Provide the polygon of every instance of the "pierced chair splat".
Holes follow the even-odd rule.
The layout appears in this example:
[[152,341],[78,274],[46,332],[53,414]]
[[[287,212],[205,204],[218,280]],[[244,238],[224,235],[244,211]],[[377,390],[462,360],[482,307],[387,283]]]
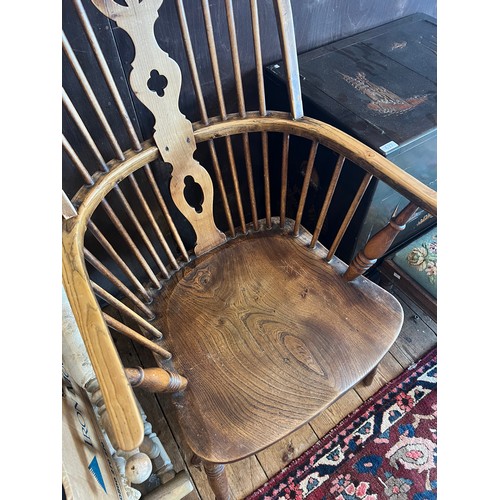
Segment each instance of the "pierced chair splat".
[[[394,297],[362,275],[389,246],[418,206],[436,214],[436,193],[357,140],[323,122],[303,116],[290,0],[273,0],[279,37],[288,75],[291,113],[266,110],[257,1],[249,0],[258,95],[258,111],[246,111],[232,0],[224,0],[237,99],[238,113],[228,114],[226,109],[208,0],[200,0],[220,116],[208,116],[182,0],[175,2],[190,75],[181,75],[180,66],[157,43],[154,27],[164,0],[127,0],[126,5],[110,0],[91,0],[98,10],[128,34],[136,50],[129,79],[134,95],[154,116],[154,137],[141,143],[131,128],[132,147],[106,163],[103,158],[101,172],[90,176],[66,138],[65,150],[87,183],[72,199],[63,193],[66,218],[63,223],[63,277],[65,288],[106,402],[117,445],[124,450],[138,448],[143,433],[141,417],[134,404],[133,385],[169,394],[188,447],[203,464],[216,499],[232,497],[223,466],[259,452],[303,426],[361,380],[368,380],[397,337],[403,322],[403,309]],[[373,176],[390,185],[411,200],[348,266],[334,255]],[[363,168],[364,177],[339,223],[336,238],[327,246],[320,240],[324,221],[335,213],[335,189],[341,173],[349,168]],[[329,186],[317,224],[310,232],[301,223],[318,153],[332,156]],[[109,329],[133,339],[154,354],[158,368],[123,368]],[[288,173],[294,140],[310,143],[298,205],[292,209],[287,199]],[[182,78],[190,76],[202,119],[193,125],[179,109]],[[156,179],[150,164],[170,165],[169,194]],[[130,230],[107,200],[116,194],[135,230]],[[141,191],[147,185],[158,208],[152,211]],[[127,244],[122,246],[104,232],[111,227]],[[86,130],[75,109],[71,116],[83,134]],[[115,317],[101,310],[103,302],[117,310]],[[280,162],[270,162],[271,150],[280,150]],[[278,196],[273,198],[272,179],[278,179]],[[205,147],[207,163],[194,158]],[[255,161],[254,139],[258,142],[259,161]],[[182,230],[187,225],[193,244]],[[137,206],[146,215],[134,216]],[[89,136],[90,149],[99,151]],[[71,55],[71,48],[65,40],[65,52]],[[73,109],[68,97],[64,99],[68,109]],[[103,229],[103,214],[110,218]]]

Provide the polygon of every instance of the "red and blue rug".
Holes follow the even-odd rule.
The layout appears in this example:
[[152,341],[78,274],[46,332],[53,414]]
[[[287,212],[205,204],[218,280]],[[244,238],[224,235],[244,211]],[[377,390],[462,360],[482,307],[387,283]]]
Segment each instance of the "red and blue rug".
[[246,499],[251,500],[300,499],[316,500],[328,499],[341,500],[433,500],[437,498],[436,464],[437,460],[437,370],[436,349],[385,386],[347,417],[311,448]]

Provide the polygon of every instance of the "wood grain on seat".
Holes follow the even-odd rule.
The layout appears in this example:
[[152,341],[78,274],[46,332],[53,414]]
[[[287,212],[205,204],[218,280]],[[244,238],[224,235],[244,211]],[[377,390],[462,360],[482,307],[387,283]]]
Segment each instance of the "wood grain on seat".
[[227,244],[199,258],[181,270],[155,300],[156,326],[166,334],[160,345],[172,349],[175,368],[190,381],[185,392],[173,397],[189,445],[196,454],[210,462],[229,463],[255,453],[283,437],[318,414],[372,370],[390,347],[400,331],[403,317],[401,306],[394,297],[362,276],[349,283],[341,278],[347,266],[335,258],[329,265],[324,259],[325,248],[309,250],[301,239],[285,235],[275,229],[232,240]]

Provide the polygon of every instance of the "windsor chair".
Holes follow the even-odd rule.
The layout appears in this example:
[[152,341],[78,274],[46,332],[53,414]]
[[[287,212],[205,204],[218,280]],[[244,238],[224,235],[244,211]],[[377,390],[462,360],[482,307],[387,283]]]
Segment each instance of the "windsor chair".
[[[78,107],[92,110],[101,128],[96,141],[67,91],[62,92],[67,120],[88,148],[80,155],[66,137],[62,137],[65,155],[81,174],[85,185],[71,197],[63,192],[63,284],[103,394],[112,441],[120,450],[138,449],[145,433],[132,389],[138,387],[170,395],[191,452],[202,461],[216,498],[231,498],[223,466],[258,452],[303,426],[361,380],[369,384],[377,365],[396,339],[402,325],[403,311],[395,298],[362,275],[383,254],[418,206],[436,216],[436,193],[363,144],[329,125],[303,116],[292,12],[289,0],[274,0],[277,30],[287,71],[291,113],[266,110],[257,0],[249,0],[258,105],[256,112],[246,109],[237,33],[231,0],[224,1],[238,111],[227,112],[209,1],[200,0],[219,115],[209,116],[183,2],[176,0],[175,5],[188,71],[200,110],[200,120],[192,124],[179,110],[181,74],[178,64],[157,43],[154,26],[163,0],[126,1],[92,0],[95,8],[130,36],[135,52],[129,79],[134,96],[154,117],[154,137],[141,141],[124,104],[124,100],[81,1],[74,0],[74,7],[130,141],[123,151],[101,103],[63,32],[63,50],[83,92]],[[348,265],[334,255],[373,175],[404,195],[409,201]],[[345,168],[361,168],[366,172],[332,243],[326,246],[320,240],[324,219],[335,216],[335,186]],[[319,219],[311,232],[301,225],[318,151],[332,156],[330,183]],[[153,352],[158,367],[123,367],[109,330],[126,336]],[[287,203],[288,169],[303,160],[306,166],[298,207]],[[108,140],[115,156],[105,160],[97,141]],[[296,142],[309,144],[308,158],[297,158]],[[98,172],[90,173],[87,165],[98,165]],[[205,151],[204,166],[195,158]],[[277,179],[279,196],[271,189]]]

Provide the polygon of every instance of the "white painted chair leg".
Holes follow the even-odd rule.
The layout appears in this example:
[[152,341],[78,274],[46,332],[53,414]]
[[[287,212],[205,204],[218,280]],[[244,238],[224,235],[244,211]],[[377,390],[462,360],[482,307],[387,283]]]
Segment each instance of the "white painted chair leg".
[[163,484],[171,480],[175,475],[174,467],[163,445],[157,435],[152,429],[152,425],[147,421],[147,417],[140,404],[138,403],[139,408],[141,412],[144,424],[145,434],[143,442],[139,450],[146,453],[153,463],[153,470],[160,480],[161,483]]

